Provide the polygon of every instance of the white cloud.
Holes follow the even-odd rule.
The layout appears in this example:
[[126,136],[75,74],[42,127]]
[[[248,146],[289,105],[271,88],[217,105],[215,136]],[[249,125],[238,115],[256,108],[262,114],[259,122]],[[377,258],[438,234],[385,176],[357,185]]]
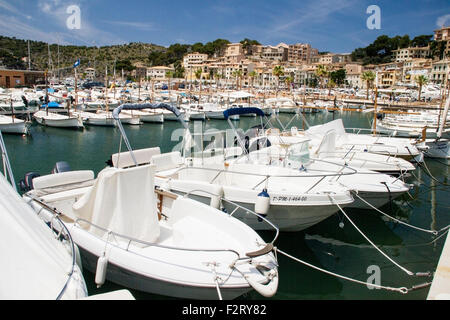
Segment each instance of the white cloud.
[[442,27],[447,25],[449,25],[445,23],[449,22],[450,24],[450,14],[446,14],[446,15],[438,17],[436,21],[436,25],[439,27]]
[[152,23],[139,22],[125,21],[108,21],[104,20],[103,22],[104,22],[115,25],[129,27],[136,29],[147,31],[151,31],[156,29]]

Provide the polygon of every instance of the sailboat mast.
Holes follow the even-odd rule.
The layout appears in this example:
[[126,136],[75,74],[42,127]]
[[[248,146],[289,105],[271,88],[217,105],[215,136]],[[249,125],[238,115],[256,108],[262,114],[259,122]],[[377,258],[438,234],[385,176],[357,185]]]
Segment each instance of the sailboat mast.
[[377,102],[378,90],[376,85],[375,88],[375,92],[374,109],[374,116],[373,127],[373,131],[374,135],[376,135],[376,131],[377,111]]
[[28,70],[31,70],[31,61],[30,48],[30,44],[29,40],[27,41],[28,47]]
[[106,88],[105,93],[105,97],[106,105],[105,103],[106,111],[107,112],[109,112],[108,97],[108,75],[107,66],[106,64],[105,77],[105,82]]

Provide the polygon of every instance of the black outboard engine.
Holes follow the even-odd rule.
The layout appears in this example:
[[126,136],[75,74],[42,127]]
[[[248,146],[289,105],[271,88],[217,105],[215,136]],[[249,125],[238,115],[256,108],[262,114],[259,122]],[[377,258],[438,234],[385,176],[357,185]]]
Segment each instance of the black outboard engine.
[[24,104],[27,109],[28,107],[28,101],[24,95],[21,96],[21,97]]
[[27,192],[33,189],[34,188],[33,185],[32,181],[35,177],[39,177],[41,175],[35,172],[27,172],[24,177],[24,179],[20,180],[19,185],[20,190],[23,192]]
[[52,174],[65,172],[70,171],[71,171],[71,168],[69,164],[65,161],[61,161],[56,163],[52,171]]

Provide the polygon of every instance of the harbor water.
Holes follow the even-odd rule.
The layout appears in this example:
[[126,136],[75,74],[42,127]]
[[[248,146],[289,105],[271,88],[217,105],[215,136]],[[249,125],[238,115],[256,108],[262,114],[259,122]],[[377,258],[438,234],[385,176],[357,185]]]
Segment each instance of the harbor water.
[[[304,231],[290,233],[282,232],[275,244],[280,250],[318,267],[344,276],[368,282],[375,270],[379,270],[380,284],[384,286],[409,288],[432,280],[432,278],[411,276],[393,264],[372,247],[356,230],[341,212]],[[26,172],[33,171],[43,174],[49,174],[57,161],[67,161],[73,170],[93,170],[96,174],[104,168],[112,153],[119,152],[120,134],[117,127],[87,127],[83,130],[73,130],[45,127],[32,123],[30,136],[3,135],[16,182],[23,178]],[[383,251],[400,265],[413,272],[434,272],[446,237],[436,239],[433,235],[415,230],[389,220],[373,210],[348,210],[347,213],[354,223]],[[296,262],[278,254],[280,278],[278,293],[270,299],[296,300],[313,299],[378,299],[394,300],[405,299],[426,299],[429,287],[411,291],[407,294],[372,288],[335,277]],[[443,160],[426,159],[426,167],[418,167],[406,181],[415,185],[409,192],[381,209],[387,213],[416,227],[438,230],[450,224],[450,191],[448,187],[449,165]],[[124,127],[133,149],[159,146],[162,152],[169,152],[180,140],[170,138],[174,130],[182,127],[179,122],[167,121],[162,124],[144,124]],[[321,124],[336,118],[342,118],[345,126],[369,128],[374,114],[355,112],[323,112],[315,114],[306,114],[309,125]],[[107,282],[100,288],[96,288],[93,273],[83,270],[90,295],[121,289],[118,285]],[[228,122],[221,120],[207,120],[204,124],[204,130],[213,129],[223,130],[229,128]],[[259,123],[258,118],[243,117],[235,122],[236,126],[245,130]],[[136,299],[173,299],[165,296],[158,296],[131,290]],[[264,299],[258,293],[253,292],[238,298],[244,300]],[[280,120],[284,123],[288,123],[293,115],[281,113]],[[290,124],[302,128],[302,121],[297,119]],[[260,233],[264,237],[269,238],[271,234]]]

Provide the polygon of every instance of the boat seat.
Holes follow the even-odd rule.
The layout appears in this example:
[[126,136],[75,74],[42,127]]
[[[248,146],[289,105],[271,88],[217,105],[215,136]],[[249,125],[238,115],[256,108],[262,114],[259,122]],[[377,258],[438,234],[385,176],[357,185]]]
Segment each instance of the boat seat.
[[[136,150],[133,150],[133,154],[135,158],[138,165],[148,164],[151,162],[151,158],[156,155],[160,155],[161,154],[159,146],[152,148],[148,148]],[[130,152],[126,152],[116,153],[112,155],[112,162],[114,167],[121,168],[125,168],[135,166],[133,159]]]
[[93,187],[90,186],[88,187],[83,187],[75,189],[72,189],[55,193],[44,195],[40,197],[44,202],[49,203],[70,199],[74,199],[76,201]]
[[163,153],[165,154],[154,155],[151,159],[151,163],[155,165],[156,165],[156,172],[170,170],[170,169],[174,169],[180,166],[183,162],[180,152],[176,151],[177,152]]
[[33,187],[32,194],[36,196],[42,196],[50,194],[54,194],[69,190],[92,186],[94,183],[94,172],[90,170],[80,170],[78,171],[70,171],[58,173],[42,176],[37,177],[33,179]]

